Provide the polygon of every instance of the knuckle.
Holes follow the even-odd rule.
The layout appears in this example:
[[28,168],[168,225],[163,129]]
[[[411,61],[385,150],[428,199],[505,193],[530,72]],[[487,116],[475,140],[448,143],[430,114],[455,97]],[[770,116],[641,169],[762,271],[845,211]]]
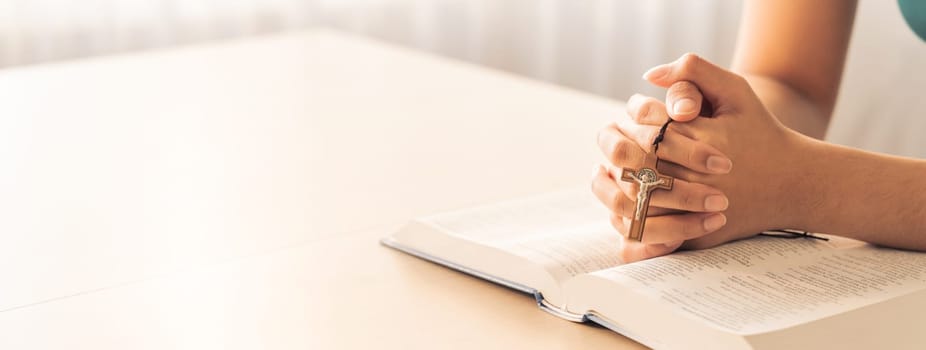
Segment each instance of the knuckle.
[[691,216],[690,219],[682,221],[683,228],[682,233],[683,231],[686,237],[693,237],[698,236],[704,233],[703,226],[701,225],[701,221],[700,217],[695,216]]
[[696,71],[701,64],[703,60],[696,54],[690,52],[682,55],[679,61],[679,70],[687,75]]
[[615,142],[613,142],[610,150],[611,156],[615,164],[625,164],[629,159],[631,155],[631,141],[627,139],[622,137]]
[[692,210],[696,210],[701,209],[698,203],[698,196],[693,193],[689,192],[684,192],[679,199],[679,203],[680,209]]
[[[693,134],[690,130],[692,124],[687,122],[685,123],[672,123],[667,126],[666,132],[667,138],[674,138],[677,136],[669,136],[674,135],[685,136],[689,138],[693,138],[691,136],[687,136]],[[679,146],[675,148],[680,148]]]
[[732,83],[740,86],[744,88],[750,86],[747,79],[743,76],[738,74],[732,74]]
[[611,129],[610,125],[599,129],[597,137],[597,141],[600,148],[609,156],[614,146],[613,145],[614,141],[613,132]]
[[647,101],[640,104],[638,108],[633,112],[632,117],[634,121],[639,123],[647,117],[650,113],[652,105],[649,101]]
[[615,214],[622,217],[627,216],[627,202],[624,198],[623,193],[617,193],[612,200],[613,206],[616,210]]
[[685,158],[687,168],[688,167],[692,167],[704,162],[698,162],[698,159],[700,159],[700,151],[696,148],[687,148]]
[[631,119],[637,122],[639,122],[651,113],[657,102],[654,98],[639,94],[635,94],[627,101],[627,112]]
[[691,52],[686,52],[681,56],[680,61],[683,65],[696,65],[702,61],[702,59],[698,54]]
[[655,108],[657,108],[658,101],[652,98],[647,98],[646,100],[641,102],[640,106],[634,116],[635,120],[639,121],[645,119],[653,112]]

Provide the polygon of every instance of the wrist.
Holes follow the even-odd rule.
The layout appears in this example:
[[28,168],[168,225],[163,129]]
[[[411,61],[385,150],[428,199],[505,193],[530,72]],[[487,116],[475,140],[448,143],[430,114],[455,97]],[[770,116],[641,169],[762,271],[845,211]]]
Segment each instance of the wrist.
[[782,209],[782,228],[813,231],[818,227],[822,198],[829,198],[825,194],[827,183],[826,179],[832,178],[826,172],[827,167],[822,164],[827,158],[827,149],[829,145],[821,141],[791,130],[786,137],[785,150],[786,159],[780,163],[778,175],[783,179],[782,186],[782,196],[779,201]]

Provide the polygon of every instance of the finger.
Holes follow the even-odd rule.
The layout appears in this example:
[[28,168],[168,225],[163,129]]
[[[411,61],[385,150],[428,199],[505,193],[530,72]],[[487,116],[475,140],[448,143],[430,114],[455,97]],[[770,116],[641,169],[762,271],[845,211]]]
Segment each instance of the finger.
[[[726,210],[730,202],[723,192],[707,185],[690,182],[677,177],[673,182],[672,190],[654,190],[650,195],[650,209],[647,216],[656,216],[654,209],[661,209],[661,214],[665,214],[665,209],[692,212],[717,212]],[[636,197],[639,190],[637,185],[626,182],[613,184],[621,194],[629,200]],[[620,170],[618,169],[616,175],[613,169],[609,178],[618,178]],[[635,201],[625,205],[633,212]],[[611,187],[606,194],[614,196]],[[611,209],[614,212],[623,213],[625,212]],[[628,217],[632,215],[622,215]]]
[[708,174],[728,174],[732,169],[733,163],[728,157],[712,146],[700,141],[695,140],[689,136],[674,132],[672,128],[666,131],[666,135],[660,143],[657,153],[660,160],[665,160],[682,166],[697,172]]
[[703,97],[699,89],[695,85],[688,81],[679,81],[671,84],[667,91],[665,105],[670,107],[667,112],[672,119],[678,121],[689,121],[698,117]]
[[[626,218],[631,218],[635,216],[637,194],[639,190],[639,185],[635,183],[622,181],[614,178],[612,173],[609,177],[610,177],[617,188],[621,201],[621,212],[613,211]],[[676,214],[680,213],[680,211],[672,208],[661,207],[650,202],[649,206],[646,213],[648,217]],[[620,172],[618,169],[618,175]]]
[[669,119],[669,115],[666,110],[665,105],[660,101],[651,97],[638,94],[635,94],[628,99],[626,107],[628,116],[634,121],[640,124],[661,126]]
[[[687,53],[675,61],[652,68],[644,74],[644,79],[658,86],[667,87],[679,81],[688,81],[696,85],[708,100],[715,102],[725,99],[736,100],[748,97],[752,92],[749,85],[743,77],[715,65],[692,53]],[[714,103],[716,107],[724,103]]]
[[626,136],[617,128],[616,124],[611,124],[600,130],[598,136],[598,143],[601,150],[610,163],[619,167],[629,167],[633,168],[642,164],[645,153],[644,149],[631,139]]
[[[703,182],[705,175],[669,161],[666,160],[657,162],[657,170],[662,174],[666,174],[675,178],[691,182]],[[637,185],[632,182],[619,181],[622,169],[620,164],[608,168],[611,175],[623,192],[630,198],[635,198]],[[640,164],[638,162],[635,164],[624,164],[625,167],[635,167]]]
[[669,175],[677,179],[682,179],[691,182],[704,182],[704,175],[684,167],[668,161],[661,161],[657,163],[657,169],[660,173]]
[[726,210],[729,205],[729,199],[720,191],[710,186],[697,183],[693,183],[680,179],[675,179],[672,190],[657,190],[650,193],[650,205],[663,208],[689,212],[718,212]]
[[[685,213],[681,214],[647,217],[644,228],[642,243],[649,244],[664,244],[698,238],[704,236],[721,228],[726,224],[726,216],[721,213]],[[629,234],[629,229],[631,222],[630,218],[619,216],[611,214],[610,221],[612,226],[626,238]]]
[[[712,146],[677,132],[671,125],[661,143],[657,154],[661,160],[666,160],[698,172],[708,174],[728,174],[732,169],[733,163],[728,157]],[[607,130],[605,135],[599,135],[599,142],[613,164],[623,167],[636,167],[644,161],[645,153],[651,151],[653,141],[659,132],[661,126],[649,125],[642,125],[626,118],[619,118],[614,125],[618,133],[611,129]]]
[[708,177],[712,176],[714,175],[707,175],[697,172],[696,172],[684,167],[668,161],[660,161],[657,165],[657,169],[660,173],[668,175],[678,179],[694,183],[704,183]]
[[674,242],[663,244],[645,244],[641,242],[632,241],[622,237],[621,244],[619,249],[620,253],[620,259],[625,263],[629,263],[669,254],[676,250],[682,245],[683,241]]
[[[628,203],[624,205],[628,208],[628,210],[619,214],[625,217],[633,217],[635,213],[635,202],[639,187],[636,183],[620,181],[616,181],[619,190]],[[656,205],[651,202],[647,212],[647,217],[675,214],[679,213],[681,211],[674,209],[661,207]],[[618,175],[621,170],[617,170]]]
[[[629,118],[625,117],[626,118],[618,118],[614,124],[621,134],[635,143],[642,152],[649,152],[652,150],[653,142],[658,135],[662,124],[654,125],[647,125],[638,123]],[[640,153],[640,158],[642,162],[644,154]]]
[[[632,197],[628,197],[605,167],[599,165],[592,181],[592,190],[598,200],[601,202],[614,214],[625,217],[634,217],[635,203]],[[674,212],[666,209],[651,206],[647,214],[652,216],[663,215]],[[630,185],[629,183],[623,182],[623,184]]]
[[726,224],[726,216],[721,213],[687,213],[683,214],[671,215],[646,218],[642,242],[649,244],[667,243],[692,239],[706,235],[719,229]]
[[684,211],[695,212],[718,212],[726,210],[729,205],[729,201],[723,192],[707,185],[689,182],[682,179],[674,179],[672,190],[656,190],[650,193],[650,204],[659,207]]

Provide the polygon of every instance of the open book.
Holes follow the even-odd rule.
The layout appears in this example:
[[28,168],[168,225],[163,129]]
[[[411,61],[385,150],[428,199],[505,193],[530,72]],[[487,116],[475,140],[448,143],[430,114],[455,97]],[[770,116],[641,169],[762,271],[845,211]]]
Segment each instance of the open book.
[[608,224],[606,211],[587,190],[572,190],[419,218],[383,240],[383,244],[414,255],[533,295],[542,309],[567,320],[595,322],[655,349],[745,349],[824,348],[854,349],[926,347],[926,254],[879,248],[839,237],[830,237],[830,241],[757,237],[699,251],[688,251],[623,265],[617,255],[618,234]]

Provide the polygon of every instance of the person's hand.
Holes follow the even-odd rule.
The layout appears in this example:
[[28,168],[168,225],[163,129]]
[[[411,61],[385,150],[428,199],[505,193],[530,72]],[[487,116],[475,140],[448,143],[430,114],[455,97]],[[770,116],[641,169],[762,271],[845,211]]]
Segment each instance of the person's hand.
[[[674,62],[653,68],[643,76],[656,86],[671,87],[667,103],[678,101],[678,96],[702,97],[713,107],[713,118],[699,118],[691,119],[690,115],[679,119],[690,119],[686,123],[671,123],[666,133],[666,140],[679,137],[692,139],[700,147],[708,145],[728,156],[736,166],[726,175],[703,173],[700,162],[677,161],[663,170],[666,174],[692,183],[708,185],[721,191],[729,197],[729,208],[725,211],[727,224],[712,233],[687,240],[683,247],[696,249],[710,247],[772,229],[793,228],[800,213],[794,213],[794,202],[809,200],[788,189],[797,181],[820,181],[814,177],[813,160],[799,157],[809,139],[783,126],[763,105],[744,78],[714,65],[693,54],[686,54]],[[675,221],[676,226],[664,229],[679,231],[691,230],[692,223]],[[634,127],[618,128],[623,133],[631,131]],[[677,89],[680,82],[692,89]],[[669,154],[668,145],[661,145],[659,150],[662,157],[663,146]],[[647,234],[651,233],[647,221]]]
[[[622,236],[620,250],[622,261],[630,262],[668,254],[677,249],[684,241],[702,236],[717,230],[726,223],[726,216],[721,212],[728,207],[728,198],[719,190],[707,185],[690,182],[677,177],[671,191],[655,191],[651,193],[646,230],[641,243],[626,239],[634,212],[638,184],[620,181],[621,167],[637,168],[642,164],[645,153],[651,151],[652,143],[662,125],[669,118],[664,105],[655,99],[635,94],[628,101],[627,114],[619,117],[617,122],[608,125],[599,132],[599,146],[612,165],[598,166],[592,181],[592,189],[596,196],[611,212],[611,224]],[[660,159],[657,169],[662,173],[674,176],[671,169],[679,169],[685,166],[700,170],[707,174],[724,174],[731,170],[732,162],[717,149],[688,137],[667,131],[666,136],[657,153]]]
[[[713,232],[725,224],[726,218],[722,211],[727,208],[728,200],[722,192],[712,187],[679,179],[675,181],[672,191],[652,191],[645,235],[642,242],[628,241],[626,237],[633,214],[638,185],[620,181],[620,167],[637,168],[642,163],[645,153],[650,151],[653,140],[670,115],[662,102],[640,95],[634,95],[628,100],[627,115],[620,116],[616,122],[605,127],[599,134],[599,145],[612,165],[598,167],[591,185],[599,200],[611,210],[611,223],[624,237],[620,249],[622,259],[627,262],[668,254],[675,250],[685,241]],[[731,170],[732,163],[725,155],[713,147],[684,135],[668,133],[657,152],[660,159],[658,170],[664,173],[672,169],[686,167],[692,171],[707,174],[725,174]],[[696,116],[701,103],[699,94],[695,103],[689,103],[689,120]],[[670,89],[670,96],[686,96],[671,92],[684,93],[685,89]]]

